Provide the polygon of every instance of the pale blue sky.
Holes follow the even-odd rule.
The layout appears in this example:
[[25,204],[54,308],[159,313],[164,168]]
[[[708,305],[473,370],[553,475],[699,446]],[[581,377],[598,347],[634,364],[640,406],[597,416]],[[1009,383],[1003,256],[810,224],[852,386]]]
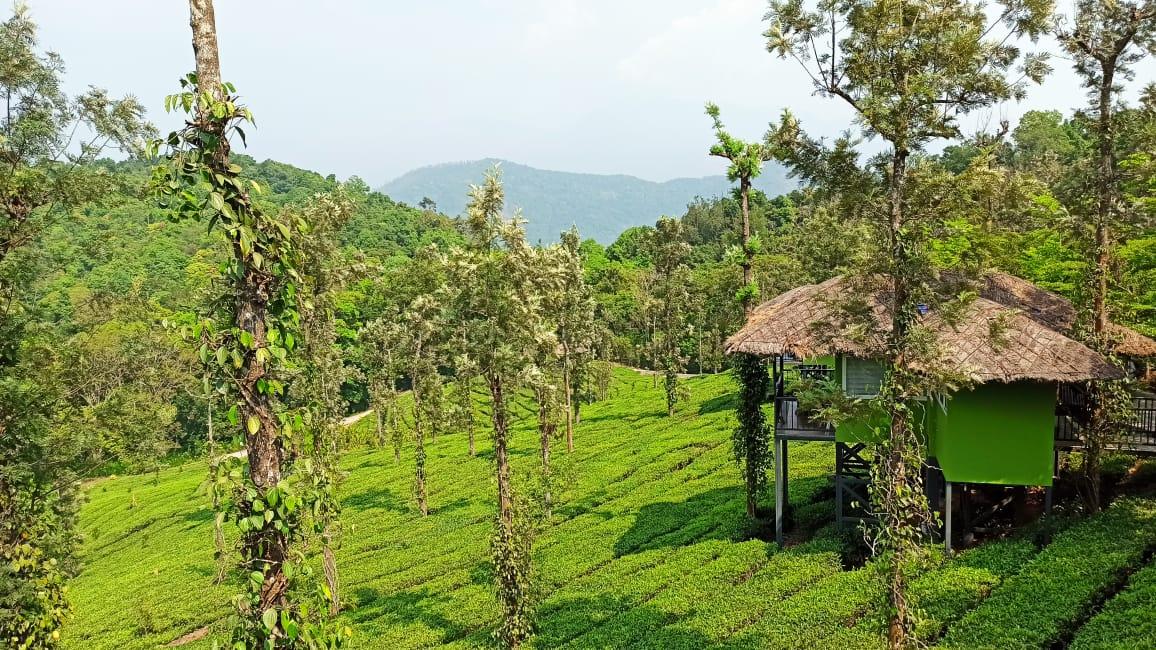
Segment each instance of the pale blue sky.
[[[702,108],[707,99],[721,104],[724,120],[739,136],[758,137],[783,108],[792,108],[811,132],[832,136],[847,126],[851,115],[836,101],[812,97],[810,84],[793,63],[779,60],[763,50],[765,0],[216,0],[224,79],[234,82],[258,118],[249,153],[344,177],[357,174],[376,186],[412,168],[439,162],[498,157],[545,168],[598,173],[626,173],[654,180],[722,173],[721,161],[706,156],[712,135]],[[185,0],[28,0],[45,46],[62,54],[68,66],[68,86],[75,91],[89,84],[140,97],[162,128],[173,125],[162,113],[163,97],[176,89],[176,80],[193,66]],[[1078,106],[1085,101],[1064,61],[1054,61],[1059,70],[1023,104],[1010,104],[966,119],[971,130],[1006,117],[1015,120],[1027,108]],[[1156,64],[1148,62],[1134,82],[1156,78]]]

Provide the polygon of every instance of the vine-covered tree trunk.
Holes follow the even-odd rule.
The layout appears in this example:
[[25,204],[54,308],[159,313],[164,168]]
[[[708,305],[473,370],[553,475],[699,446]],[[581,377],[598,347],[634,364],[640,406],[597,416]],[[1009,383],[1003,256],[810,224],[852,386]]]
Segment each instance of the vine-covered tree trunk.
[[891,361],[889,386],[884,387],[886,409],[890,418],[890,433],[882,468],[882,479],[886,484],[878,493],[877,504],[884,519],[881,533],[888,541],[884,546],[887,551],[888,598],[891,611],[888,637],[890,649],[897,650],[909,647],[914,629],[914,619],[907,599],[906,572],[912,545],[917,544],[919,531],[913,529],[919,520],[919,471],[914,465],[923,462],[918,441],[910,429],[911,424],[904,401],[907,391],[907,336],[913,316],[913,305],[909,305],[908,250],[904,240],[906,172],[908,152],[898,141],[892,154],[889,205],[889,232],[891,251],[892,318],[889,342]]
[[465,376],[458,380],[465,383],[464,387],[458,387],[462,394],[460,407],[462,410],[468,438],[468,455],[473,458],[476,454],[475,427],[473,408],[472,387],[473,383],[473,376]]
[[384,420],[381,407],[379,406],[374,409],[375,421],[375,431],[376,443],[379,448],[384,446],[385,442],[384,431]]
[[762,406],[770,387],[770,377],[762,360],[755,355],[741,354],[736,356],[735,367],[740,386],[737,414],[739,424],[734,433],[734,451],[736,458],[742,465],[742,471],[746,488],[746,508],[748,517],[757,518],[758,498],[766,484],[767,469],[770,463],[770,430]]
[[503,381],[501,377],[496,375],[489,378],[489,386],[491,394],[493,413],[492,412],[495,457],[497,474],[499,521],[503,527],[512,528],[513,524],[513,501],[508,451],[508,420],[507,405],[505,399]]
[[672,360],[668,360],[664,374],[664,385],[668,417],[673,416],[678,399],[678,376]]
[[424,445],[424,433],[420,415],[415,414],[415,490],[420,512],[423,516],[427,516],[429,512],[427,498],[425,467],[426,455]]
[[503,378],[499,375],[490,375],[488,379],[493,408],[492,417],[498,489],[498,508],[497,528],[492,549],[499,601],[503,614],[498,634],[502,647],[517,649],[531,634],[529,586],[531,532],[520,519],[516,511],[508,453],[509,417]]
[[[256,352],[268,348],[266,320],[273,277],[269,272],[252,267],[242,249],[238,236],[234,234],[233,253],[242,267],[235,286],[234,319],[239,329],[252,337],[252,344],[245,349],[236,386],[240,397],[239,414],[244,427],[250,478],[260,497],[280,482],[285,459],[279,426],[270,397],[258,388],[266,376],[266,364]],[[245,534],[243,554],[251,569],[264,571],[259,603],[260,611],[285,606],[288,581],[282,568],[288,554],[288,541],[284,532],[263,527]],[[196,65],[198,92],[210,94],[219,100],[223,98],[214,14],[212,0],[190,0],[190,21]],[[221,143],[209,165],[224,172],[229,163],[229,150],[225,134],[215,127],[221,123],[202,113],[198,119]],[[252,501],[248,500],[239,505],[243,513],[252,507]]]

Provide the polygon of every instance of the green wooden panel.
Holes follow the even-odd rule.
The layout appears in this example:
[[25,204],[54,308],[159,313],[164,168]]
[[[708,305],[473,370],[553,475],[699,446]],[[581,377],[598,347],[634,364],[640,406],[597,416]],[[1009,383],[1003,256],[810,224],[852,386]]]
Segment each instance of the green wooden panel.
[[940,412],[934,416],[929,450],[939,462],[948,481],[1012,485],[1051,485],[1053,456],[1056,388],[1055,384],[1035,382],[1017,382],[1006,384],[992,382],[953,395],[946,403],[946,413]]

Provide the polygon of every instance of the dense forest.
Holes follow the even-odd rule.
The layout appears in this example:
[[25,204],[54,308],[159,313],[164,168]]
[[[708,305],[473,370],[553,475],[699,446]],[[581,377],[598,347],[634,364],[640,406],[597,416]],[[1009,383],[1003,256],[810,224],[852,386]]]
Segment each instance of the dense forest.
[[[1132,78],[1131,67],[1156,49],[1156,7],[1150,1],[1082,2],[1058,28],[1049,2],[1010,2],[992,28],[975,2],[771,2],[768,50],[807,68],[819,94],[848,103],[858,115],[850,131],[834,140],[815,139],[789,110],[750,144],[729,135],[718,107],[708,104],[701,124],[718,142],[709,152],[734,184],[733,192],[695,198],[677,215],[628,204],[635,222],[603,246],[604,219],[579,222],[548,239],[526,235],[536,215],[509,214],[500,164],[459,188],[461,213],[443,214],[446,202],[411,205],[372,189],[359,177],[344,180],[243,153],[252,116],[220,74],[210,0],[191,0],[197,67],[165,105],[185,118],[180,130],[159,138],[136,99],[114,99],[99,90],[68,98],[59,87],[64,63],[40,44],[29,10],[19,7],[0,27],[0,86],[10,107],[0,127],[0,636],[6,648],[56,647],[71,615],[66,586],[84,566],[77,520],[86,486],[104,476],[153,473],[190,463],[210,467],[202,500],[211,503],[218,576],[237,597],[231,647],[341,647],[356,633],[331,621],[345,605],[338,577],[345,453],[368,446],[404,462],[416,512],[431,518],[429,482],[452,470],[440,455],[446,434],[468,435],[468,457],[485,456],[497,499],[483,519],[493,523],[486,576],[498,599],[492,637],[504,648],[530,643],[535,629],[534,533],[568,513],[569,454],[583,445],[583,408],[607,399],[612,383],[626,381],[668,417],[713,413],[700,397],[688,375],[731,372],[740,388],[725,404],[739,419],[724,424],[740,468],[751,526],[733,526],[743,539],[763,536],[769,464],[766,363],[747,354],[727,355],[726,342],[765,300],[836,276],[886,279],[895,319],[876,333],[860,305],[844,306],[851,331],[878,338],[888,371],[875,408],[889,419],[874,458],[872,504],[880,525],[867,535],[885,586],[879,594],[889,647],[917,647],[926,631],[906,599],[932,522],[916,492],[923,460],[906,405],[915,397],[965,386],[952,368],[935,368],[915,312],[967,310],[980,274],[1003,271],[1068,298],[1079,312],[1075,335],[1110,358],[1108,321],[1156,337],[1156,83]],[[1015,123],[965,134],[958,116],[1026,95],[1057,61],[1006,44],[1030,42],[1050,31],[1086,85],[1092,101],[1027,112]],[[1089,383],[1097,409],[1088,435],[1110,435],[1116,382]],[[800,189],[774,197],[756,189],[761,170],[781,164]],[[1080,489],[1088,515],[1100,511],[1100,456],[1091,448],[1079,466],[1097,487]],[[1145,362],[1111,358],[1143,385]],[[649,372],[648,385],[630,384],[617,365]],[[511,434],[522,427],[536,436],[532,451],[518,447]],[[342,420],[370,410],[369,426],[345,427]],[[867,139],[887,144],[880,154],[861,153]],[[680,438],[671,455],[697,444]]]

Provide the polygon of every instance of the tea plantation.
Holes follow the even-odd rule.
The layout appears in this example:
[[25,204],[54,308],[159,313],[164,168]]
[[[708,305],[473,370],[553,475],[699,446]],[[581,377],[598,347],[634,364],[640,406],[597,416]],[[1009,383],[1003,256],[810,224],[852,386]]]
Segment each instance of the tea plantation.
[[[843,553],[854,533],[831,527],[832,448],[822,443],[800,443],[792,452],[791,493],[801,531],[785,551],[760,540],[746,526],[739,474],[730,452],[733,383],[726,375],[689,380],[693,398],[667,419],[661,393],[646,376],[619,369],[608,400],[584,408],[575,451],[554,453],[563,483],[552,518],[541,528],[535,548],[536,581],[540,591],[535,648],[883,648],[883,620],[877,608],[883,589],[870,563],[849,569]],[[412,500],[412,457],[406,449],[399,465],[390,450],[355,449],[344,456],[344,537],[338,554],[346,622],[355,629],[354,647],[391,649],[442,646],[468,648],[488,646],[496,612],[487,563],[495,490],[485,441],[475,459],[467,457],[465,437],[454,433],[429,443],[430,516],[422,518]],[[1156,646],[1156,502],[1121,498],[1102,516],[1065,522],[963,552],[922,575],[912,588],[925,617],[919,633],[929,645],[947,648],[1131,648]],[[233,584],[215,586],[211,512],[198,488],[206,474],[203,461],[142,476],[105,479],[90,485],[81,523],[85,537],[85,569],[69,591],[77,612],[65,632],[65,647],[74,649],[153,648],[170,644],[203,650],[225,634]],[[525,477],[537,469],[536,433],[527,410],[517,432],[515,470]]]

